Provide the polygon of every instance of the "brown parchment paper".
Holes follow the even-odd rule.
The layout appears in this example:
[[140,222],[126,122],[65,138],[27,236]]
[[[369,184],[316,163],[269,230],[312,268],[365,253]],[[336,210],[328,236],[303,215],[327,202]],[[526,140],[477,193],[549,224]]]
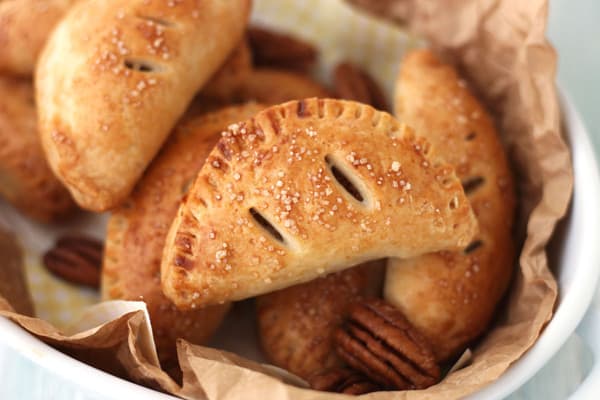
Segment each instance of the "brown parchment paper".
[[[0,231],[0,251],[3,261],[0,271],[0,303],[4,303],[5,308],[10,308],[19,313],[28,316],[34,316],[34,306],[27,285],[23,265],[23,259],[22,254],[19,249],[15,238],[7,232]],[[0,309],[2,309],[3,305],[0,305]]]
[[[557,222],[566,213],[572,189],[572,172],[569,152],[559,132],[559,112],[555,83],[556,55],[545,38],[547,0],[378,0],[347,0],[357,6],[406,25],[420,34],[438,51],[458,66],[496,115],[519,180],[521,203],[520,223],[524,226],[525,240],[507,305],[494,328],[474,350],[471,365],[449,374],[440,384],[423,391],[373,393],[364,397],[375,399],[439,399],[458,398],[474,392],[497,378],[532,345],[551,316],[558,289],[548,267],[546,246]],[[63,332],[43,321],[26,315],[32,310],[18,302],[19,294],[0,287],[0,313],[51,345],[83,361],[121,377],[188,399],[236,399],[291,398],[303,400],[349,397],[310,391],[301,380],[273,367],[262,365],[233,354],[180,341],[178,347],[183,379],[182,386],[172,380],[158,365],[146,314],[142,310],[128,312],[82,332]],[[10,268],[0,267],[5,287],[23,287],[22,273],[14,265],[21,263],[9,236],[0,235],[0,247],[4,263],[11,263],[4,254],[10,254],[15,264]]]

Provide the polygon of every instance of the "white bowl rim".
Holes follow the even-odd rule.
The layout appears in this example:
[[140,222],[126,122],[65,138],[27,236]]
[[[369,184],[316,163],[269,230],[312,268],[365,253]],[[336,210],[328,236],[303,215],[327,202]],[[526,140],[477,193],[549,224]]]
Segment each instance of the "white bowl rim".
[[[582,203],[581,208],[587,211],[586,220],[590,222],[585,228],[590,230],[581,235],[581,258],[588,260],[574,278],[569,290],[573,293],[562,298],[553,316],[536,342],[520,359],[516,361],[496,380],[477,392],[466,398],[470,400],[491,400],[504,398],[514,392],[536,374],[562,347],[580,323],[589,307],[595,293],[600,275],[600,247],[595,243],[595,239],[600,236],[600,209],[596,203],[600,197],[600,178],[596,156],[587,130],[574,104],[566,92],[559,87],[559,98],[561,105],[563,126],[567,129],[571,149],[575,183],[572,202]],[[584,186],[585,195],[580,194]]]
[[[518,360],[497,380],[467,398],[472,399],[499,399],[512,393],[539,371],[560,348],[574,331],[584,315],[592,300],[600,272],[597,266],[600,261],[600,247],[586,242],[585,251],[586,259],[590,260],[571,282],[572,295],[563,298],[552,319],[532,348]],[[101,371],[64,354],[39,340],[5,318],[0,318],[1,341],[5,343],[16,352],[43,368],[56,374],[87,392],[105,396],[112,399],[144,395],[146,399],[153,400],[175,399],[175,397],[141,386]],[[561,99],[564,123],[568,129],[573,155],[576,187],[580,174],[587,174],[585,190],[593,195],[581,196],[589,206],[590,215],[586,218],[597,223],[589,225],[596,231],[586,235],[592,239],[600,236],[600,210],[593,201],[600,198],[600,181],[595,154],[586,129],[579,115],[568,96],[561,90]]]

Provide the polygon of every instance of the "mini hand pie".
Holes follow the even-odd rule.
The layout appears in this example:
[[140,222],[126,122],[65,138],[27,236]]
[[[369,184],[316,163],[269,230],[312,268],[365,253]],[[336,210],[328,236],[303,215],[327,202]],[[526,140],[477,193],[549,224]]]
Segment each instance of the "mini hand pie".
[[248,121],[230,126],[208,158],[178,212],[167,237],[161,266],[163,291],[179,308],[190,308],[246,298],[311,280],[317,277],[370,260],[391,256],[405,258],[443,249],[461,249],[470,242],[477,229],[475,218],[452,167],[431,156],[431,149],[427,142],[414,136],[412,130],[389,115],[362,104],[342,100],[310,99],[291,102],[269,108]]
[[232,123],[252,116],[264,107],[254,104],[226,108],[179,124],[159,154],[150,166],[127,201],[112,212],[108,225],[102,275],[102,295],[104,299],[142,300],[147,303],[159,356],[163,363],[170,364],[176,361],[177,357],[175,342],[179,337],[196,344],[203,343],[217,328],[228,309],[227,305],[211,307],[190,311],[178,311],[162,293],[160,285],[160,261],[165,237],[181,201],[195,176],[219,138],[222,130]]
[[513,269],[515,251],[512,236],[512,230],[516,202],[513,182],[507,159],[492,120],[485,109],[474,96],[452,67],[443,63],[428,50],[420,50],[406,56],[397,82],[396,95],[396,113],[406,122],[422,133],[434,146],[445,149],[443,159],[454,165],[464,187],[479,223],[480,232],[469,246],[458,252],[442,252],[408,260],[390,259],[385,285],[385,296],[388,301],[400,308],[405,315],[430,341],[439,360],[444,360],[463,350],[464,346],[483,332],[489,323],[497,304],[507,288]]
[[39,109],[42,143],[51,167],[83,208],[100,211],[114,207],[125,199],[159,149],[195,94],[209,79],[242,38],[251,0],[192,0],[170,1],[126,0],[90,0],[77,3],[54,30],[39,60],[36,71],[36,98]]

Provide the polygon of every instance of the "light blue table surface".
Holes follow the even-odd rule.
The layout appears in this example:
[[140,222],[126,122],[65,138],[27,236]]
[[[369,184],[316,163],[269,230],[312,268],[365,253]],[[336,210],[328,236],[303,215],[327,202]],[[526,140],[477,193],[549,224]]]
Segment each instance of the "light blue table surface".
[[[600,0],[550,0],[551,4],[549,27],[549,37],[560,54],[559,81],[568,92],[584,118],[596,150],[596,154],[600,156]],[[512,400],[535,399],[556,400],[568,398],[585,376],[592,362],[590,354],[585,345],[577,335],[573,335],[547,365],[525,385],[508,399]],[[94,395],[73,397],[69,385],[59,375],[37,374],[35,365],[21,356],[3,347],[0,342],[0,400],[43,399],[63,399],[109,400]],[[594,300],[594,307],[600,307],[600,291]],[[600,390],[597,398],[600,399]]]

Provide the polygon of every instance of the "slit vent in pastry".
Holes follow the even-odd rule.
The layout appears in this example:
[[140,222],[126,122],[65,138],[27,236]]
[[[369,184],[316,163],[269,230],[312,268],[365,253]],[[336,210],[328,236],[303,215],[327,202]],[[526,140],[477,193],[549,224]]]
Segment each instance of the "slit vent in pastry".
[[[309,99],[290,102],[264,110],[251,120],[230,126],[211,153],[192,186],[186,200],[180,207],[166,240],[162,263],[162,280],[164,293],[181,308],[191,308],[250,297],[307,281],[370,260],[391,256],[404,258],[444,249],[462,249],[470,243],[477,230],[476,222],[460,183],[451,166],[439,162],[428,143],[415,135],[411,129],[387,114],[355,102],[325,99]],[[269,233],[250,214],[252,207],[281,234],[282,242]],[[351,184],[352,190],[337,177],[329,166],[333,164]],[[363,200],[359,202],[352,192],[358,190]]]

